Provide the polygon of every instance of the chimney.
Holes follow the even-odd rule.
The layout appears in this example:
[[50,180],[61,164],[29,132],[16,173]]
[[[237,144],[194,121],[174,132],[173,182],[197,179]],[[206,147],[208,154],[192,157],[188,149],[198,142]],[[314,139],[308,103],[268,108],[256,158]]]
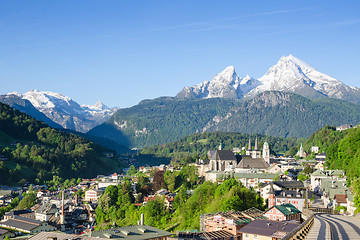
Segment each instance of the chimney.
[[144,214],[141,214],[140,225],[144,225]]
[[60,224],[63,225],[64,223],[64,189],[62,192],[62,210],[60,218]]
[[75,203],[74,203],[76,207],[78,204],[78,194],[75,194]]

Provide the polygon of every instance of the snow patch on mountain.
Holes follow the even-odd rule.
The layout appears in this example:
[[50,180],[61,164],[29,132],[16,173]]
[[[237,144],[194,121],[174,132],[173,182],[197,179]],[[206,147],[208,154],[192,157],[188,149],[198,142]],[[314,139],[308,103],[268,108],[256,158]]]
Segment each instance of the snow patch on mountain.
[[270,67],[266,74],[259,79],[255,79],[248,76],[243,78],[238,77],[233,66],[228,67],[220,73],[214,76],[211,81],[207,81],[191,87],[185,87],[182,91],[177,94],[177,98],[213,98],[217,97],[230,98],[251,98],[265,91],[278,91],[293,92],[304,96],[313,98],[326,97],[336,98],[360,104],[360,89],[355,87],[350,87],[338,80],[330,76],[320,72],[303,61],[291,55],[287,56],[282,56],[275,66]]
[[242,79],[236,75],[234,66],[230,66],[218,74],[215,75],[211,81],[206,81],[197,85],[190,87],[186,87],[176,96],[179,98],[215,98],[219,97],[228,98],[241,98],[243,94],[241,84],[245,88],[252,89],[253,85],[255,84],[248,75],[246,79]]
[[31,102],[33,106],[49,118],[63,127],[66,128],[82,132],[86,132],[92,128],[106,121],[112,114],[118,110],[118,108],[113,108],[111,109],[99,101],[94,105],[80,105],[70,98],[59,93],[47,91],[31,90],[23,94],[15,92],[7,94],[10,95],[16,95]]

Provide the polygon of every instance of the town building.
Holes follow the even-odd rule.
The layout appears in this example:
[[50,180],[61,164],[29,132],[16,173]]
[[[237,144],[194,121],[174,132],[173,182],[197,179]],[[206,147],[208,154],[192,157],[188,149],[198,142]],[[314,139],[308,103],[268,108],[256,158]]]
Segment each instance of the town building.
[[41,221],[47,221],[54,215],[58,212],[58,210],[55,204],[49,203],[43,203],[35,212],[35,219]]
[[305,206],[305,192],[304,190],[300,191],[296,191],[285,190],[281,191],[275,191],[275,201],[276,205],[280,205],[284,204],[289,203],[296,207],[298,210],[303,211],[303,209]]
[[254,150],[253,148],[252,150],[251,139],[250,137],[249,140],[248,149],[246,151],[246,155],[251,157],[252,158],[261,158],[261,152],[258,147],[258,141],[256,136]]
[[344,171],[342,170],[321,170],[317,169],[317,170],[313,172],[310,176],[311,184],[311,190],[315,192],[316,193],[320,193],[320,190],[321,180],[326,178],[336,180],[342,178],[344,175]]
[[208,170],[211,171],[220,171],[233,170],[237,165],[237,159],[235,155],[232,151],[228,150],[216,150],[212,155],[209,162]]
[[325,161],[327,156],[325,152],[318,154],[315,156],[315,160],[318,161],[323,161],[324,162]]
[[214,232],[224,230],[230,233],[237,239],[241,239],[241,235],[239,231],[245,225],[256,219],[267,219],[263,216],[263,212],[255,208],[251,208],[242,212],[231,210],[231,211],[206,214],[202,214],[200,217],[200,231],[205,232]]
[[221,182],[230,177],[233,177],[242,183],[244,186],[248,188],[253,187],[254,189],[258,189],[260,183],[272,182],[275,177],[277,177],[277,175],[276,174],[266,173],[248,173],[228,172],[211,172],[206,174],[205,179],[206,181],[217,182]]
[[5,213],[3,217],[4,219],[2,220],[6,220],[14,218],[14,216],[18,216],[30,218],[35,219],[35,213],[33,211],[26,209],[22,210],[12,210],[10,211]]
[[311,152],[317,154],[319,153],[319,147],[317,146],[312,146],[311,148]]
[[240,229],[240,233],[242,234],[242,240],[276,240],[281,239],[287,235],[289,233],[297,228],[300,224],[296,223],[274,221],[259,219],[257,219]]
[[305,158],[306,157],[306,153],[303,148],[302,143],[300,147],[300,148],[296,155],[297,156],[299,156],[301,158]]
[[346,200],[347,202],[347,206],[346,204],[348,214],[352,216],[355,214],[356,208],[354,201],[354,196],[352,192],[348,191],[347,194]]
[[305,186],[304,186],[303,182],[299,181],[276,181],[272,182],[268,182],[260,184],[260,195],[264,200],[269,198],[270,187],[271,188],[272,186],[275,192],[280,191],[295,191],[297,192],[305,190]]
[[154,240],[164,240],[174,234],[151,226],[145,225],[134,225],[132,226],[122,227],[118,227],[105,230],[95,231],[93,231],[87,234],[88,236],[103,239],[107,239],[112,238],[110,239],[133,240],[145,240],[149,239]]
[[29,218],[17,216],[14,216],[14,218],[6,220],[0,224],[1,227],[16,230],[22,232],[33,234],[38,233],[44,231],[48,231],[48,232],[57,230],[57,229],[46,222],[44,222],[37,220]]
[[85,194],[84,201],[90,202],[88,201],[98,201],[98,200],[100,197],[104,192],[104,190],[100,190],[90,189],[86,191],[85,190]]
[[80,235],[70,234],[55,232],[42,232],[35,234],[36,235],[30,237],[29,240],[104,240],[106,239],[90,237],[86,235]]
[[274,205],[274,202],[270,203],[270,197],[269,199],[269,207],[270,205],[270,204],[273,206],[268,209],[264,214],[268,219],[276,221],[288,221],[292,220],[300,222],[301,218],[301,211],[291,204],[287,203],[287,204],[278,205]]
[[0,229],[0,240],[3,240],[7,235],[10,239],[10,237],[14,237],[15,235],[15,234],[8,230],[4,229]]

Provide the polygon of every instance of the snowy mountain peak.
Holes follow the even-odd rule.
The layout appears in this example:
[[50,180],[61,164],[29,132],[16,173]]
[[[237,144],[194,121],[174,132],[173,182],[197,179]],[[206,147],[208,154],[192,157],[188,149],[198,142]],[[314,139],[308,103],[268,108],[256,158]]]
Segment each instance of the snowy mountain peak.
[[186,87],[180,92],[177,95],[178,98],[214,98],[218,97],[231,98],[239,98],[242,94],[240,87],[240,83],[241,79],[236,74],[234,66],[229,66],[219,73],[215,75],[211,81],[205,81],[197,85],[190,87]]
[[211,82],[231,83],[235,81],[236,81],[237,76],[235,70],[234,66],[230,66],[228,67],[218,74],[215,75]]
[[96,104],[94,105],[93,106],[98,109],[100,110],[104,110],[109,109],[105,104],[103,104],[101,100],[98,100]]
[[6,96],[13,95],[17,96],[21,98],[21,93],[15,91],[7,94],[6,95]]
[[312,70],[316,70],[308,64],[301,60],[290,54],[289,56],[282,56],[278,62],[275,66],[279,67],[284,65],[290,67],[288,66],[294,65],[304,70],[307,69],[308,71]]
[[83,132],[86,132],[93,127],[106,121],[118,108],[109,108],[100,101],[98,101],[95,105],[89,106],[85,105],[81,106],[70,98],[59,93],[47,91],[31,90],[23,94],[15,92],[6,95],[16,95],[23,99],[30,101],[33,106],[52,120],[65,128]]
[[206,81],[191,87],[186,87],[176,96],[179,98],[213,98],[217,97],[234,98],[244,98],[253,97],[262,92],[267,91],[280,91],[293,92],[308,97],[315,98],[327,96],[332,98],[336,98],[344,100],[348,100],[355,103],[360,103],[360,89],[353,87],[348,87],[343,83],[336,79],[320,72],[305,62],[290,54],[287,56],[282,56],[276,64],[269,68],[265,75],[258,79],[254,79],[247,75],[245,78],[239,78],[236,73],[234,66],[229,66],[221,72],[215,75],[211,81]]
[[101,100],[100,100],[95,103],[97,104],[91,105],[81,105],[81,107],[85,109],[86,108],[90,110],[97,111],[110,110],[109,106],[108,108],[105,104],[103,104]]

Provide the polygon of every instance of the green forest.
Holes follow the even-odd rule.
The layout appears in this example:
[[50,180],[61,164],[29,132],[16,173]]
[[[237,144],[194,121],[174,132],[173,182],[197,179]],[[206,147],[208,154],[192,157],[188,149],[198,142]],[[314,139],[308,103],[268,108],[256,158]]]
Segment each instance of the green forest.
[[[109,228],[115,223],[119,226],[125,226],[137,224],[140,219],[140,214],[144,213],[145,219],[145,224],[171,231],[189,229],[200,229],[200,214],[221,211],[234,210],[241,211],[253,207],[260,209],[264,209],[263,200],[256,192],[248,189],[236,180],[232,178],[224,181],[222,184],[207,182],[197,185],[192,185],[195,187],[192,191],[190,186],[185,184],[186,181],[175,190],[177,193],[171,208],[165,204],[165,197],[160,196],[153,200],[151,200],[144,206],[138,206],[133,203],[141,203],[142,199],[137,196],[135,198],[130,188],[130,183],[126,182],[121,185],[107,187],[104,194],[100,198],[98,206],[96,210],[97,229],[104,229]],[[171,178],[177,178],[168,176],[177,173],[166,172],[162,180],[166,182],[165,180]],[[144,185],[138,187],[140,194],[146,184],[146,180]]]
[[0,103],[0,154],[4,160],[0,162],[0,184],[16,185],[14,184],[22,185],[27,182],[42,183],[49,180],[52,180],[55,175],[64,178],[91,177],[121,168],[123,164],[114,158],[106,158],[103,153],[108,150],[97,144],[76,135],[62,132],[62,131],[48,127],[45,123],[39,121],[6,105]]
[[304,149],[307,150],[312,146],[316,145],[319,146],[321,152],[326,152],[327,156],[325,166],[329,169],[340,169],[344,170],[348,179],[348,183],[355,195],[355,204],[359,212],[360,210],[360,128],[356,127],[346,130],[340,131],[336,131],[336,127],[332,126],[326,126],[310,136],[304,144]]
[[327,125],[356,124],[360,123],[360,106],[336,99],[310,99],[291,93],[271,91],[260,94],[253,99],[245,100],[235,100],[219,98],[203,99],[181,99],[166,97],[143,101],[132,107],[119,110],[105,123],[90,130],[88,134],[110,139],[120,144],[130,147],[142,148],[157,145],[165,144],[195,133],[208,132],[238,132],[251,134],[255,133],[269,136],[284,137],[308,138],[314,132]]
[[259,134],[244,134],[232,132],[207,132],[203,133],[198,133],[190,135],[174,142],[145,148],[140,153],[144,155],[148,154],[160,157],[165,157],[174,160],[185,162],[193,162],[199,158],[206,159],[208,150],[218,149],[221,144],[222,149],[227,150],[233,150],[233,148],[240,148],[244,147],[248,148],[249,140],[250,138],[252,143],[252,148],[254,148],[256,137],[258,140],[258,145],[261,150],[264,142],[268,142],[271,148],[272,154],[285,154],[292,148],[300,144],[301,140],[294,138],[286,138],[267,136]]

